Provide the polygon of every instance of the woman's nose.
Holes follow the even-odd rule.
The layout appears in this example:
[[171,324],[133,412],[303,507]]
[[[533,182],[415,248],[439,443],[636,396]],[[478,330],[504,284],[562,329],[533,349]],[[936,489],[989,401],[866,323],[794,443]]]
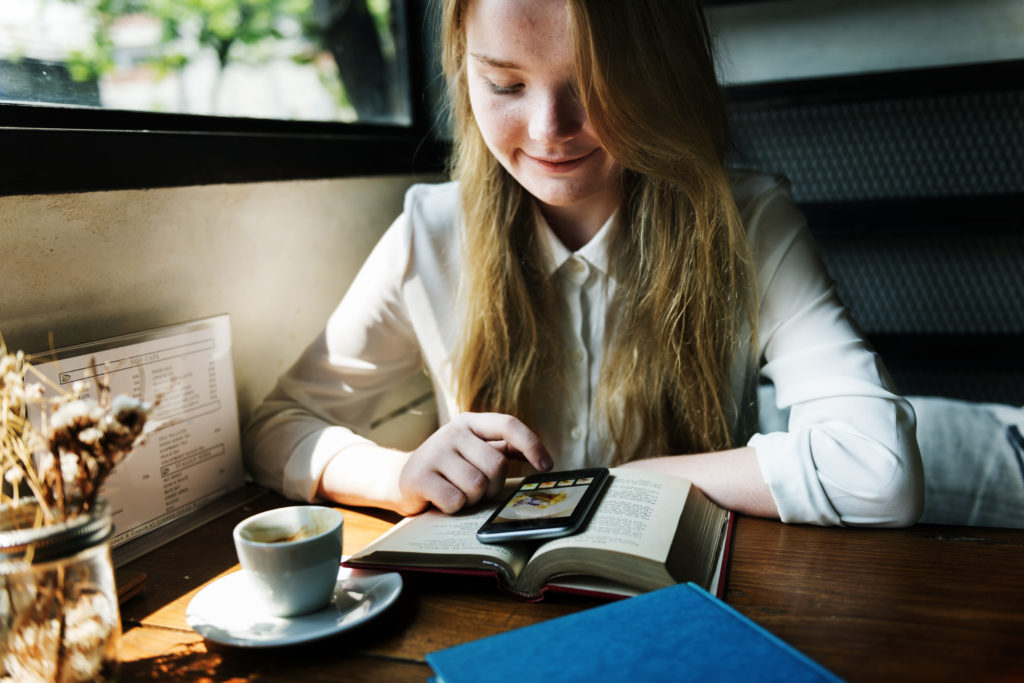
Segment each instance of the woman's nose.
[[581,130],[586,120],[585,112],[575,93],[569,87],[556,92],[543,93],[534,104],[529,123],[529,134],[532,139],[543,142],[561,142],[575,137]]

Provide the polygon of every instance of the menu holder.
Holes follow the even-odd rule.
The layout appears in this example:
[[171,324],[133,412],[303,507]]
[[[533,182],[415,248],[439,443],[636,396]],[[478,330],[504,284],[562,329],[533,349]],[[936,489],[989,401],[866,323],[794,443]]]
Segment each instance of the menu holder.
[[113,395],[126,394],[154,403],[155,407],[146,425],[143,442],[114,470],[100,491],[113,510],[114,533],[112,543],[115,566],[120,566],[226,512],[236,508],[263,493],[264,489],[246,484],[242,460],[237,406],[232,360],[229,316],[225,314],[68,347],[30,357],[36,369],[58,385],[69,389],[75,382],[83,382],[83,396],[96,398],[96,376],[106,376]]

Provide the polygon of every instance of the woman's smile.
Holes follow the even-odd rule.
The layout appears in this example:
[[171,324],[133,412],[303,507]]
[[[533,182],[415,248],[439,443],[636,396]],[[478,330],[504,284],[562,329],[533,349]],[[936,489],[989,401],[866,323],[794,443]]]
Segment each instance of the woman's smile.
[[535,156],[523,151],[523,155],[545,170],[554,173],[569,173],[580,167],[595,155],[597,148],[581,155],[551,156]]

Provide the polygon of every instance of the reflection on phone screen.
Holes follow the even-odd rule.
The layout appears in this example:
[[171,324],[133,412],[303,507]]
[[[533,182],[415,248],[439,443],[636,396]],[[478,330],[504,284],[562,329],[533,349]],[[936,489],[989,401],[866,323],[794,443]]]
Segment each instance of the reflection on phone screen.
[[593,481],[593,477],[586,478],[555,480],[536,483],[524,484],[506,505],[493,521],[495,524],[525,520],[546,519],[564,517],[570,517],[589,486]]

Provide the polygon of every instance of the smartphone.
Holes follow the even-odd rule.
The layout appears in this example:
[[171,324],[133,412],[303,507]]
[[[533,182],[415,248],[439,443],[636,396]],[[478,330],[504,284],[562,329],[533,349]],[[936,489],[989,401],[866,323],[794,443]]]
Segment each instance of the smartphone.
[[575,470],[526,476],[517,488],[478,530],[476,536],[479,541],[485,543],[513,542],[538,539],[547,539],[575,534],[583,528],[609,479],[608,468],[589,468]]

